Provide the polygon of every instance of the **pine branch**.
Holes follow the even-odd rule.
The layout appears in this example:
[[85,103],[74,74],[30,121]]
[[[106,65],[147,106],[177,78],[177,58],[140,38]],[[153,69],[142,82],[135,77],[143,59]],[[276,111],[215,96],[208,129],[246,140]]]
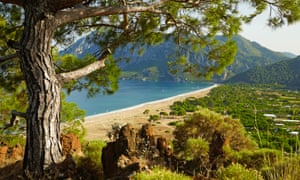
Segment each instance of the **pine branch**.
[[18,53],[14,53],[16,54],[13,54],[5,56],[0,57],[0,65],[4,63],[5,63],[10,60],[18,57]]
[[125,6],[120,6],[100,7],[83,7],[65,10],[60,11],[56,13],[55,19],[57,19],[57,25],[61,25],[75,21],[91,17],[102,16],[114,15],[119,14],[125,14],[141,12],[148,12],[158,14],[162,14],[163,12],[157,9],[156,8],[162,5],[168,1],[165,0],[150,4],[147,6],[131,6],[133,7]]
[[10,127],[14,126],[14,124],[18,115],[20,117],[26,118],[26,113],[20,112],[15,111],[17,110],[12,110],[11,115],[10,123],[5,125],[6,126],[2,129],[6,129]]
[[112,53],[110,49],[108,48],[103,52],[98,60],[84,67],[70,72],[62,73],[58,74],[57,78],[59,79],[61,83],[66,83],[72,80],[78,79],[87,75],[95,71],[105,67],[105,61],[107,56]]

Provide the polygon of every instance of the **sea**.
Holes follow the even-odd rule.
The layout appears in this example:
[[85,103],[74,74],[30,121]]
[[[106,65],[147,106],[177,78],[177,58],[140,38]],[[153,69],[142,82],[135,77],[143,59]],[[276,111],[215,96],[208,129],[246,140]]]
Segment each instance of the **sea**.
[[151,82],[147,81],[129,80],[119,80],[119,89],[115,93],[111,95],[107,95],[99,94],[91,98],[87,97],[87,92],[83,90],[84,91],[74,91],[66,97],[67,101],[71,102],[75,102],[80,108],[86,111],[86,115],[89,116],[112,112],[113,111],[124,109],[150,102],[164,99],[190,92],[206,88],[213,85],[212,83],[204,82],[183,82],[163,81]]

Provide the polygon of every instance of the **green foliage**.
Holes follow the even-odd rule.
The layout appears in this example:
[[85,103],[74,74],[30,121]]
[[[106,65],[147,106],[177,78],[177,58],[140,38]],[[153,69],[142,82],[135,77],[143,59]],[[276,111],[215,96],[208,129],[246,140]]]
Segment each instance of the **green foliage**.
[[150,111],[151,110],[147,109],[143,112],[143,114],[148,115]]
[[243,127],[238,120],[235,120],[229,117],[224,117],[221,115],[213,112],[207,109],[200,109],[198,112],[190,116],[185,119],[184,123],[178,124],[174,132],[174,149],[177,154],[183,154],[182,150],[183,151],[189,138],[201,138],[205,140],[210,143],[215,132],[221,133],[224,138],[229,140],[230,144],[229,145],[232,150],[238,151],[244,149],[255,149],[255,144],[246,136],[245,131]]
[[193,178],[184,175],[182,174],[172,172],[163,168],[157,167],[155,167],[155,168],[151,170],[151,173],[144,171],[146,172],[141,172],[134,175],[133,179],[138,180],[173,180],[190,180]]
[[194,112],[198,109],[197,106],[193,105],[194,104],[190,102],[192,101],[187,100],[182,102],[178,101],[174,102],[170,107],[171,109],[171,113],[169,114],[174,115],[180,116],[185,115],[186,115],[187,112]]
[[198,106],[206,107],[213,111],[239,119],[244,126],[250,136],[251,134],[261,147],[281,149],[283,148],[286,152],[295,151],[299,146],[299,140],[288,133],[291,131],[298,131],[296,124],[292,122],[290,123],[285,122],[283,127],[277,126],[277,122],[264,116],[264,114],[275,114],[278,119],[300,119],[299,111],[300,99],[299,93],[293,91],[283,90],[279,88],[280,86],[275,87],[267,85],[253,86],[241,84],[235,85],[223,85],[213,89],[207,97],[196,99],[192,101],[190,100],[186,100],[180,104],[182,106],[176,107],[179,103],[175,103],[171,106],[174,106],[178,109],[191,106],[197,107]]
[[220,180],[244,180],[248,179],[255,180],[263,180],[263,178],[259,172],[255,170],[246,168],[243,166],[239,164],[233,164],[225,168],[220,168],[217,173],[217,178]]
[[[10,123],[11,113],[13,109],[19,112],[26,112],[28,102],[27,101],[27,95],[25,91],[25,86],[26,85],[22,84],[16,87],[14,92],[9,92],[3,88],[0,88],[0,127],[2,127],[0,131],[2,135],[1,140],[8,142],[10,144],[15,144],[15,142],[20,141],[21,144],[24,143],[24,138],[26,123],[25,119],[21,117],[17,117],[17,119],[14,126],[8,128],[4,130],[3,127]],[[85,132],[83,125],[85,115],[85,111],[80,109],[75,103],[68,102],[66,101],[64,93],[61,94],[62,98],[61,119],[63,130],[65,133],[72,132],[79,136],[81,138],[84,136]]]
[[194,138],[189,138],[186,143],[185,147],[184,152],[185,159],[190,160],[196,159],[200,159],[201,161],[205,161],[205,158],[207,161],[209,149],[209,143],[205,140],[200,137],[196,139]]
[[282,156],[282,151],[271,149],[259,149],[252,151],[254,150],[248,150],[244,149],[246,150],[236,151],[227,151],[228,155],[229,153],[228,159],[229,159],[233,162],[234,162],[245,165],[246,167],[258,170],[260,170],[266,167],[272,166],[272,165],[277,163],[278,160],[279,159],[277,158]]
[[[87,96],[91,97],[98,93],[108,94],[112,94],[114,92],[118,89],[118,79],[121,72],[119,68],[114,60],[112,56],[109,56],[105,63],[105,68],[96,71],[90,74],[85,77],[72,81],[68,83],[64,84],[64,88],[66,89],[68,93],[75,90],[79,90],[86,89],[88,93]],[[78,58],[73,55],[68,54],[61,56],[58,55],[58,51],[54,49],[52,53],[54,54],[54,59],[56,59],[55,63],[57,66],[57,73],[66,72],[78,69],[83,67],[98,60],[94,56],[88,55],[81,59]]]
[[150,115],[148,121],[156,121],[160,119],[160,116],[158,115]]
[[161,117],[162,116],[168,116],[168,113],[163,111],[159,113]]
[[66,95],[62,94],[62,101],[61,118],[61,122],[63,125],[63,132],[66,133],[71,133],[71,132],[75,134],[80,138],[82,139],[84,137],[85,133],[85,129],[83,125],[84,119],[86,114],[85,111],[79,108],[76,103],[68,102],[65,100],[65,96]]
[[265,179],[275,180],[278,179],[292,180],[299,179],[300,177],[300,158],[298,154],[291,154],[287,157],[283,155],[279,156],[277,156],[277,162],[275,163],[269,162],[268,166],[262,169],[261,171]]
[[2,126],[6,123],[8,123],[11,116],[11,112],[12,110],[16,110],[20,112],[25,112],[25,111],[27,107],[27,96],[25,90],[25,85],[23,84],[20,86],[16,86],[14,92],[9,92],[0,86],[0,123]]
[[300,86],[299,76],[300,76],[299,72],[300,64],[299,56],[298,58],[288,60],[284,60],[267,66],[259,66],[255,68],[249,70],[243,73],[237,75],[227,81],[227,82],[232,83],[239,83],[260,84],[267,84],[282,85],[287,87],[288,88],[299,88]]
[[102,154],[102,150],[106,145],[107,144],[103,141],[90,141],[84,143],[83,150],[84,156],[82,157],[78,157],[76,158],[78,173],[82,177],[86,179],[103,179],[102,164],[101,158]]
[[181,122],[179,121],[171,121],[173,122],[169,122],[168,125],[171,126],[175,126],[179,123]]

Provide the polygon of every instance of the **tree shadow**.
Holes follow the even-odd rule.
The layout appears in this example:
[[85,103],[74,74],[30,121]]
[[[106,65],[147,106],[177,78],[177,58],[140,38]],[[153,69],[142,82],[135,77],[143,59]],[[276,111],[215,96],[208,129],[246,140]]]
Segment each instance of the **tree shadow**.
[[20,160],[8,165],[0,168],[0,179],[9,179],[14,180],[23,179],[23,169],[22,171],[23,166],[23,162],[24,161]]

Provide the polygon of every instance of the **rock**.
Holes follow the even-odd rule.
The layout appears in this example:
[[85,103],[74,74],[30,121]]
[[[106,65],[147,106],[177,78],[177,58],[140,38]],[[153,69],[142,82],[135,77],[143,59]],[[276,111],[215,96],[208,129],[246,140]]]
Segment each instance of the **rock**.
[[23,155],[24,151],[22,146],[19,144],[18,144],[14,146],[11,151],[11,156],[9,157],[13,160],[19,160],[23,159]]
[[121,144],[117,142],[111,142],[106,144],[108,145],[106,146],[102,149],[102,162],[105,179],[114,177],[115,176],[118,174],[119,174],[119,170],[118,165],[117,163],[119,158],[124,150],[123,150],[122,146],[118,146]]
[[61,135],[62,147],[65,154],[80,154],[82,152],[81,149],[81,144],[79,139],[75,134],[71,133],[67,134],[63,134]]
[[111,142],[107,144],[107,146],[103,148],[102,153],[102,162],[105,178],[117,178],[123,179],[127,177],[126,172],[123,171],[126,169],[126,164],[130,161],[129,158],[125,158],[135,153],[136,149],[136,132],[129,123],[128,125],[123,126],[120,131],[118,137],[119,137],[115,142]]
[[[166,158],[155,158],[159,156],[159,151],[156,144],[154,132],[152,126],[149,124],[143,125],[140,130],[134,129],[129,123],[121,128],[117,139],[113,142],[109,142],[106,147],[103,148],[102,153],[102,162],[105,179],[128,179],[131,174],[138,171],[147,169],[152,166],[159,163],[156,159],[162,160]],[[168,146],[167,143],[167,139],[164,140],[165,146],[164,154],[170,154],[167,150]]]
[[135,130],[132,126],[133,125],[128,124],[124,126],[123,126],[120,131],[119,136],[118,143],[119,141],[120,146],[123,146],[122,149],[126,149],[126,151],[121,153],[127,154],[127,152],[135,152],[136,148],[136,143],[137,145],[136,138],[137,134]]
[[0,164],[1,164],[6,161],[7,157],[8,149],[9,148],[8,145],[4,144],[6,143],[1,143],[0,148]]
[[166,138],[162,137],[159,137],[157,140],[157,149],[159,150],[160,156],[167,158],[173,155],[173,151],[168,142]]
[[24,150],[22,146],[19,144],[18,144],[13,147],[11,147],[5,143],[2,142],[0,146],[0,167],[7,166],[9,164],[15,163],[15,162],[23,159]]
[[155,138],[154,131],[151,124],[147,124],[143,125],[141,130],[141,134],[140,136],[149,143],[150,147],[151,146],[155,145]]

